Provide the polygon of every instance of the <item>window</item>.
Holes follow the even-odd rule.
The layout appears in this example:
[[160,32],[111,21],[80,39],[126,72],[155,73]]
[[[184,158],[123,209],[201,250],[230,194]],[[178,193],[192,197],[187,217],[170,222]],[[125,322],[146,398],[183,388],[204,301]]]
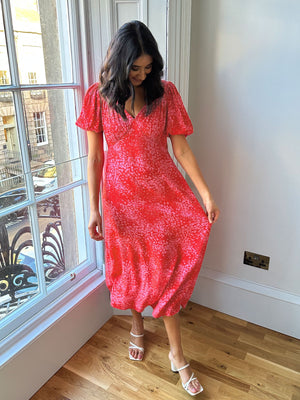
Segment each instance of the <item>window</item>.
[[8,85],[9,83],[8,74],[7,76],[7,71],[2,71],[4,70],[0,71],[0,85]]
[[[37,77],[37,73],[35,72],[28,72],[28,83],[31,85],[36,85],[38,82]],[[30,94],[32,98],[40,99],[45,97],[45,92],[41,90],[31,90]]]
[[[0,85],[4,86],[5,85],[9,85],[9,80],[7,71],[2,71],[4,70],[0,71]],[[9,102],[12,101],[12,96],[10,92],[4,92],[0,93],[0,101],[5,101]]]
[[35,132],[37,145],[47,144],[48,143],[46,126],[45,121],[45,113],[43,112],[35,112],[34,114],[33,112],[34,126]]
[[37,84],[37,77],[36,72],[28,72],[28,78],[29,84]]
[[96,269],[95,251],[87,233],[87,189],[85,172],[86,152],[84,140],[75,127],[77,96],[81,94],[78,69],[80,64],[79,49],[78,2],[64,0],[51,2],[31,0],[2,0],[0,11],[0,317],[1,339],[17,328],[78,283],[83,278]]

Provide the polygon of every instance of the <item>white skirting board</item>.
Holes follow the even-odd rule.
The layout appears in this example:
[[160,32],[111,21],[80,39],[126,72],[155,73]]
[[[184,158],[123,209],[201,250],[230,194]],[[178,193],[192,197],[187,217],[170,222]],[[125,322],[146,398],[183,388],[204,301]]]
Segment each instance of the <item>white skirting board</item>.
[[191,301],[213,309],[247,321],[296,338],[300,339],[300,296],[271,287],[266,286],[243,280],[211,269],[206,268],[201,271],[192,296]]
[[0,370],[1,394],[1,399],[18,400],[28,400],[58,369],[62,367],[67,360],[112,316],[112,309],[109,303],[108,289],[103,281],[89,292],[82,294],[81,299],[69,309],[69,311],[63,315],[36,338],[8,361],[4,365]]

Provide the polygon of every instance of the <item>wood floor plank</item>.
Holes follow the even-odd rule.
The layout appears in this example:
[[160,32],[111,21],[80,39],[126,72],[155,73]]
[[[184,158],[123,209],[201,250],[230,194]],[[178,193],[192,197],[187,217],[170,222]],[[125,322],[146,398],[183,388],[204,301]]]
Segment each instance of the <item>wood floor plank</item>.
[[259,390],[264,390],[273,395],[281,399],[290,399],[293,392],[293,386],[296,382],[291,379],[291,377],[287,378],[277,373],[271,372],[266,368],[266,364],[262,367],[257,363],[246,362],[248,360],[239,360],[234,357],[226,355],[223,353],[215,349],[211,349],[211,351],[207,353],[205,363],[215,369],[219,370],[223,369],[224,373],[228,376],[245,383],[252,387],[255,387]]
[[248,324],[243,325],[237,324],[233,321],[225,320],[216,316],[214,316],[211,321],[210,327],[217,327],[221,326],[228,331],[232,332],[234,334],[239,334],[246,333],[258,339],[259,341],[259,339],[263,340],[265,335],[265,333],[257,330],[256,327]]
[[[273,342],[269,340],[265,340],[265,335],[262,337],[256,337],[250,333],[248,332],[242,332],[239,338],[239,341],[250,344],[258,348],[262,349],[266,351],[270,351],[274,354],[283,355],[287,355],[288,349],[287,351],[287,347],[285,343],[273,343]],[[300,362],[300,354],[296,354],[298,353],[293,349],[293,351],[288,351],[292,354],[296,356],[292,358],[298,359],[296,358],[298,357]]]
[[300,400],[300,387],[296,387],[298,388],[295,388],[295,390],[292,396],[291,400]]
[[[249,392],[251,387],[255,386],[259,388],[268,387],[268,392],[271,394],[281,392],[281,381],[270,382],[270,380],[265,371],[251,364],[246,363],[244,360],[239,360],[234,358],[212,348],[211,352],[208,352],[206,362],[205,360],[206,365],[223,375],[229,380],[229,379],[233,382],[232,386],[236,386],[241,391],[243,387],[247,387],[247,391]],[[280,394],[279,398],[286,398],[285,392]]]
[[280,396],[276,394],[269,393],[263,389],[259,388],[256,386],[252,386],[250,389],[249,393],[257,398],[257,399],[262,400],[282,400],[284,399]]
[[56,374],[49,382],[49,386],[57,392],[65,396],[71,400],[86,400],[87,398],[90,400],[96,400],[100,399],[107,400],[117,400],[117,397],[109,393],[105,390],[98,386],[93,384],[86,385],[82,385],[82,379],[75,380],[75,383],[70,383],[65,377],[63,378]]
[[280,339],[286,342],[288,342],[292,344],[295,344],[297,348],[299,344],[299,339],[298,339],[294,337],[283,334],[284,333],[274,331],[261,327],[261,328],[266,330],[266,334],[267,336],[269,335],[280,340]]
[[290,383],[300,384],[300,373],[278,364],[255,355],[251,354],[248,353],[245,358],[245,361],[257,367],[260,367],[265,369],[265,370],[280,376],[280,377],[284,377],[290,380],[292,382]]
[[240,326],[245,327],[247,326],[248,322],[232,316],[222,313],[218,311],[214,311],[214,316],[219,319],[231,322],[235,324]]
[[31,400],[72,400],[68,398],[59,393],[54,389],[52,389],[50,385],[47,382],[39,391],[38,390],[32,398],[31,396]]
[[238,342],[243,345],[243,348],[248,348],[247,352],[260,356],[270,361],[276,362],[278,364],[288,368],[297,372],[300,372],[300,362],[287,354],[283,348],[278,346],[271,346],[267,343],[262,342],[257,340],[252,336],[244,333],[239,336]]
[[247,353],[246,351],[237,348],[234,344],[235,342],[231,340],[229,344],[208,336],[199,330],[199,332],[195,331],[190,331],[192,330],[182,328],[182,332],[183,344],[184,349],[188,351],[191,347],[191,351],[200,344],[203,348],[207,350],[208,346],[209,347],[215,348],[229,355],[232,355],[240,359],[244,359]]
[[237,389],[244,392],[248,392],[250,388],[250,385],[238,379],[227,374],[226,373],[226,367],[221,365],[219,369],[205,365],[194,360],[191,360],[190,363],[192,369],[197,371],[212,378],[213,378],[219,382],[222,382]]
[[[137,391],[139,386],[139,382],[133,369],[134,368],[125,368],[125,376],[122,372],[126,366],[127,361],[121,353],[115,353],[115,349],[98,349],[91,345],[87,344],[78,351],[69,361],[65,366],[69,370],[87,379],[106,390],[108,390],[111,384],[116,383],[122,384],[129,387],[132,391]],[[88,357],[89,363],[85,362]]]
[[299,342],[298,344],[297,341],[292,338],[291,339],[288,335],[286,338],[282,337],[279,337],[273,334],[266,334],[264,339],[265,339],[266,342],[269,342],[275,345],[281,345],[285,347],[287,351],[289,351],[293,352],[297,354],[300,354]]
[[62,381],[66,382],[70,385],[75,388],[76,392],[85,394],[84,395],[88,398],[94,397],[98,399],[104,399],[115,400],[118,398],[113,395],[108,393],[108,392],[97,385],[75,373],[63,367],[57,372],[56,376],[59,377]]
[[[284,335],[190,302],[186,308],[180,311],[182,339],[186,357],[203,386],[205,391],[198,397],[204,400],[300,400],[300,340]],[[130,361],[128,355],[128,347],[130,339],[131,317],[122,315],[112,317],[30,400],[153,400],[183,400],[191,397],[182,389],[179,374],[175,374],[171,371],[168,357],[169,345],[163,320],[149,317],[144,317],[145,337],[145,356],[142,362]]]

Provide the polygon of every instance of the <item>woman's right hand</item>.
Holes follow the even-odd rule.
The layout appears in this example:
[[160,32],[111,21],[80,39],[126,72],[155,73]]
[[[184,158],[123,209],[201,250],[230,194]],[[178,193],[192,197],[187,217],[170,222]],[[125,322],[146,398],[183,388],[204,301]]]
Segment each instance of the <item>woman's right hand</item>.
[[97,212],[91,212],[88,226],[89,234],[91,238],[97,241],[100,241],[104,239],[102,231],[102,219],[100,214],[99,211],[95,211]]

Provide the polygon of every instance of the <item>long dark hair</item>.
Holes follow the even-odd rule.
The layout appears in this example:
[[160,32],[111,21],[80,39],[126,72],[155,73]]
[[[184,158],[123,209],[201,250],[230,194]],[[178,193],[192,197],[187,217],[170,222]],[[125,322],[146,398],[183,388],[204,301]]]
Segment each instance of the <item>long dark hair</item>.
[[153,60],[152,69],[143,82],[145,93],[145,99],[147,106],[147,114],[151,113],[151,106],[154,100],[162,96],[164,91],[161,80],[163,65],[163,61],[158,49],[157,43],[152,34],[145,24],[139,21],[132,21],[123,25],[117,32],[111,42],[105,59],[101,68],[99,80],[100,80],[100,93],[112,108],[116,110],[124,119],[126,119],[125,108],[125,102],[132,95],[132,106],[134,102],[134,88],[129,79],[129,73],[135,60],[144,54],[151,56]]

